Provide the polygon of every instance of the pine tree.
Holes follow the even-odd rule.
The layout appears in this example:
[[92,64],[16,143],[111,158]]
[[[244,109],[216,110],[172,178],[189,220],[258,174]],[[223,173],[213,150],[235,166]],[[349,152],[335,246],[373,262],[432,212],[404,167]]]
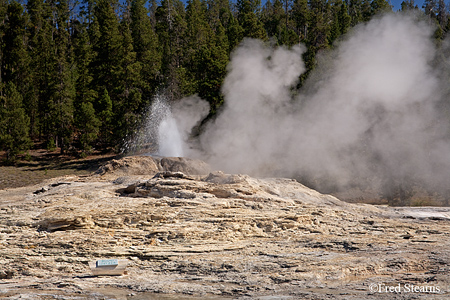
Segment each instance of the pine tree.
[[94,17],[89,30],[94,56],[90,64],[90,68],[93,79],[91,82],[91,88],[96,91],[99,97],[93,104],[99,118],[102,121],[100,130],[101,134],[100,139],[103,147],[112,146],[114,139],[118,139],[122,131],[115,131],[111,124],[104,121],[100,116],[104,110],[100,104],[103,100],[104,91],[106,91],[108,99],[111,103],[112,108],[111,113],[117,116],[116,128],[122,128],[123,122],[123,112],[119,110],[124,107],[120,96],[124,92],[123,80],[125,71],[124,68],[124,55],[126,52],[123,48],[123,37],[121,34],[118,17],[115,12],[114,8],[118,3],[114,0],[99,0],[94,8]]
[[446,27],[444,28],[444,32],[447,34],[450,30],[450,14],[447,19]]
[[380,13],[392,11],[392,7],[387,0],[373,0],[371,4],[372,10],[372,15],[374,15]]
[[328,19],[329,11],[328,13],[328,8],[324,0],[316,0],[313,2],[311,2],[311,9],[310,30],[308,35],[307,46],[311,48],[315,52],[321,49],[329,47],[328,37],[330,33],[330,23]]
[[[94,15],[93,24],[90,32],[91,42],[95,54],[91,64],[91,70],[93,77],[92,85],[99,93],[105,88],[110,92],[115,90],[119,84],[119,75],[123,72],[120,55],[121,53],[122,39],[119,28],[119,22],[113,7],[116,3],[115,0],[99,0],[94,9]],[[115,96],[113,92],[113,98]]]
[[30,27],[29,16],[24,10],[23,6],[15,1],[11,1],[7,6],[0,9],[5,13],[4,18],[4,22],[0,26],[4,33],[0,47],[1,57],[1,64],[0,69],[2,73],[0,76],[0,81],[6,82],[13,82],[17,89],[24,99],[24,106],[28,115],[31,116],[31,132],[34,136],[37,131],[36,122],[38,112],[37,101],[37,95],[35,86],[33,82],[32,61],[32,57],[27,50],[30,47],[28,35],[26,28]]
[[25,98],[27,110],[30,117],[30,133],[33,138],[42,137],[43,133],[43,119],[45,111],[45,102],[48,97],[46,94],[47,88],[47,70],[50,63],[52,54],[50,50],[52,44],[51,37],[51,31],[49,19],[51,14],[49,5],[42,0],[29,0],[26,7],[30,18],[30,23],[28,27],[29,45],[29,53],[31,57],[30,67],[30,71],[33,75],[33,79],[32,92]]
[[424,10],[426,15],[427,15],[434,19],[435,17],[436,19],[437,5],[437,1],[435,0],[425,0],[422,7]]
[[30,61],[29,60],[29,56],[26,50],[27,44],[27,37],[25,29],[27,26],[27,21],[28,19],[21,4],[15,1],[13,1],[8,4],[6,12],[6,19],[2,27],[4,34],[2,38],[3,42],[2,45],[2,78],[3,82],[12,82],[19,89],[20,93],[25,94],[27,88],[29,83],[29,75],[28,70]]
[[198,66],[201,59],[198,53],[207,45],[212,45],[211,41],[213,38],[213,32],[208,23],[206,17],[206,6],[198,0],[189,0],[188,2],[186,14],[186,33],[187,41],[185,51],[185,55],[183,64],[187,70],[188,79],[183,89],[184,94],[193,94],[199,89]]
[[186,26],[185,12],[183,3],[178,0],[163,0],[157,9],[156,14],[156,31],[159,41],[162,60],[161,62],[162,84],[164,88],[164,92],[169,101],[181,98],[184,94],[184,90],[189,86],[186,69],[183,65],[184,56],[185,56],[184,50],[186,45]]
[[24,151],[29,149],[31,145],[31,141],[28,135],[29,125],[29,119],[22,104],[22,97],[16,88],[15,84],[12,81],[6,84],[5,93],[0,99],[0,149],[6,151],[7,156],[6,158],[8,162],[13,162],[17,159],[17,155]]
[[370,0],[362,0],[362,1],[361,5],[359,9],[362,17],[361,22],[367,22],[372,18],[374,14],[373,12],[372,1]]
[[[0,45],[4,45],[4,41],[3,40],[5,31],[5,27],[4,25],[6,21],[7,4],[7,0],[0,0]],[[3,60],[4,54],[3,56],[4,47],[0,46],[0,97],[3,96],[3,84],[4,80],[3,77]]]
[[300,41],[303,42],[307,39],[308,35],[308,28],[310,21],[310,12],[308,8],[308,1],[306,0],[294,0],[292,11],[292,16],[295,28]]
[[221,93],[221,87],[226,75],[226,68],[229,59],[228,48],[229,50],[228,40],[224,29],[221,24],[219,24],[215,38],[209,40],[207,44],[203,45],[196,54],[196,65],[195,74],[198,84],[198,93],[201,98],[207,100],[210,105],[210,113],[215,114],[220,106],[223,104],[223,97]]
[[263,22],[268,36],[272,37],[276,39],[278,45],[286,45],[291,46],[299,42],[299,38],[295,31],[290,28],[295,28],[295,25],[291,24],[290,16],[289,7],[289,1],[275,0],[273,4],[269,1],[267,1],[263,9],[262,16]]
[[437,19],[439,24],[441,28],[445,28],[447,24],[448,16],[448,11],[447,6],[444,0],[438,0],[438,8]]
[[82,156],[89,154],[92,150],[94,142],[96,141],[99,135],[99,129],[101,125],[101,121],[97,118],[95,110],[93,106],[92,102],[81,102],[80,106],[76,115],[77,117],[76,122],[79,127],[80,133],[79,139],[81,144]]
[[137,57],[137,61],[141,64],[141,80],[140,85],[144,99],[150,99],[159,84],[159,79],[161,64],[161,57],[158,48],[158,38],[153,28],[151,20],[145,7],[145,0],[133,0],[131,4],[131,31],[133,42],[133,47]]
[[114,131],[116,139],[121,140],[131,132],[134,131],[134,127],[138,124],[140,116],[139,112],[144,109],[145,104],[142,98],[142,93],[143,79],[141,76],[142,70],[142,66],[138,59],[133,47],[132,36],[129,19],[128,21],[125,17],[120,24],[120,28],[122,39],[121,51],[119,55],[122,73],[118,76],[118,85],[116,89],[117,98],[115,102],[115,108],[114,112],[115,116],[116,124]]
[[[46,144],[48,149],[54,149],[57,145],[61,136],[57,131],[60,124],[58,124],[58,89],[61,79],[58,73],[63,70],[61,65],[63,56],[63,38],[57,31],[58,14],[56,5],[51,6],[50,3],[39,0],[30,0],[28,3],[31,23],[30,30],[30,40],[29,45],[32,59],[31,68],[33,73],[34,91],[37,103],[37,115],[34,122],[37,126],[39,134],[39,139],[43,139]],[[66,25],[60,24],[64,27]]]
[[406,0],[401,3],[401,11],[406,11],[416,9],[418,9],[418,6],[414,4],[414,0]]
[[343,1],[337,1],[333,4],[332,11],[333,17],[332,15],[331,31],[329,37],[329,43],[332,44],[339,37],[347,32],[350,26],[351,22],[351,18],[348,14],[347,4]]
[[231,52],[242,40],[244,36],[244,30],[237,19],[233,16],[231,12],[230,12],[228,16],[228,20],[226,29],[226,33],[228,41],[229,46],[228,53],[232,53]]
[[351,18],[349,14],[348,13],[348,9],[347,5],[345,1],[342,1],[341,5],[340,3],[340,8],[338,14],[338,18],[340,33],[343,34],[347,33],[347,32],[351,26]]
[[350,0],[348,6],[349,15],[351,19],[351,26],[354,26],[363,21],[363,13],[362,8],[363,4],[363,0]]
[[107,89],[105,87],[97,101],[94,106],[97,113],[98,118],[100,121],[101,126],[100,130],[99,139],[103,146],[108,145],[112,142],[111,137],[112,139],[113,119],[114,114],[113,109],[113,103]]
[[207,0],[206,3],[208,8],[207,11],[207,20],[210,27],[216,30],[220,24],[224,28],[228,27],[229,15],[231,12],[230,2],[227,0]]
[[339,1],[333,1],[331,5],[330,14],[332,15],[330,16],[331,22],[330,29],[330,33],[328,37],[328,42],[331,46],[335,40],[342,34],[341,31],[339,21],[339,15],[338,17],[339,12],[340,4],[339,6]]
[[93,23],[94,17],[94,9],[96,4],[96,0],[81,0],[81,5],[79,8],[79,17],[83,23],[88,23],[86,24],[90,25]]
[[279,38],[281,34],[285,28],[285,21],[286,15],[284,9],[283,4],[280,0],[276,0],[272,3],[268,0],[263,8],[262,15],[264,22],[264,26],[266,30],[268,36],[272,37],[276,37],[279,44]]
[[259,5],[259,1],[251,0],[237,0],[238,13],[238,17],[239,23],[243,29],[244,36],[258,39],[267,40],[267,36],[266,32],[262,23],[259,19],[256,12],[258,11]]
[[73,58],[73,49],[71,43],[69,23],[69,8],[67,0],[60,0],[57,4],[54,9],[56,13],[53,21],[56,28],[54,32],[55,48],[55,69],[53,75],[52,93],[51,98],[53,102],[50,106],[54,109],[51,115],[53,128],[51,128],[55,136],[56,147],[60,147],[62,155],[68,149],[72,141],[73,133],[73,121],[74,107],[73,103],[75,96],[75,72]]
[[94,104],[99,94],[92,88],[91,83],[93,78],[89,67],[93,59],[94,55],[89,39],[87,27],[88,23],[78,23],[75,27],[73,37],[74,45],[75,61],[77,78],[76,81],[76,95],[74,105],[75,113],[75,125],[78,130],[78,134],[77,136],[83,156],[91,151],[96,141],[102,124],[98,118],[97,113],[94,108]]

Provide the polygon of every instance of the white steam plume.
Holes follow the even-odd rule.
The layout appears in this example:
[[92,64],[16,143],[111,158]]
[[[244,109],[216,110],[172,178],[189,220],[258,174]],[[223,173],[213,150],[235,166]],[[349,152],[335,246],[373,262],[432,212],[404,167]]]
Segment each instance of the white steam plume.
[[319,62],[319,67],[297,96],[292,96],[292,88],[305,68],[301,58],[304,48],[297,46],[289,50],[281,47],[273,49],[256,40],[246,39],[233,53],[223,88],[225,107],[216,120],[208,125],[200,138],[201,151],[196,155],[206,159],[216,167],[229,172],[242,172],[262,176],[291,176],[306,175],[329,179],[340,187],[352,184],[370,184],[374,186],[393,180],[411,179],[436,186],[444,186],[450,172],[450,144],[448,140],[448,120],[443,120],[435,110],[436,103],[442,99],[439,74],[430,66],[437,52],[431,37],[433,29],[424,22],[419,22],[410,16],[390,14],[357,27],[336,49]]
[[164,100],[160,98],[156,98],[152,105],[152,112],[149,120],[154,122],[152,126],[158,128],[158,154],[162,156],[170,156],[179,157],[189,154],[188,142],[192,130],[201,120],[207,116],[209,109],[209,104],[195,95],[183,99],[183,101],[176,102],[171,106]]
[[289,87],[297,81],[298,77],[305,69],[301,57],[303,50],[299,45],[290,50],[282,48],[274,49],[264,46],[259,40],[246,39],[234,53],[229,66],[229,73],[224,83],[223,90],[225,97],[225,108],[215,121],[201,136],[201,144],[211,162],[226,171],[251,173],[259,172],[261,168],[276,162],[279,155],[284,155],[284,149],[280,148],[280,144],[287,142],[288,137],[283,135],[292,135],[292,128],[286,128],[285,119],[290,107],[290,92]]
[[[182,101],[177,101],[173,103],[172,108],[172,112],[175,119],[180,129],[180,133],[185,145],[189,145],[189,139],[192,133],[192,129],[199,125],[199,122],[207,116],[209,112],[209,103],[203,100],[196,95],[194,95],[189,97],[183,98]],[[184,149],[185,154],[189,156],[190,151],[186,146]]]

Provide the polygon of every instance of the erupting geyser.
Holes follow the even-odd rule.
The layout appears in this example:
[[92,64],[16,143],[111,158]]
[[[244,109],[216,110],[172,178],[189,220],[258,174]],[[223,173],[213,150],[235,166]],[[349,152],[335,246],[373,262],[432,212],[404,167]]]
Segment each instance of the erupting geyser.
[[174,102],[171,108],[159,97],[154,102],[145,132],[156,137],[159,155],[170,156],[182,155],[207,161],[213,168],[232,173],[244,173],[256,176],[278,176],[298,178],[325,192],[344,191],[357,187],[387,198],[405,198],[403,190],[421,189],[430,193],[450,194],[448,179],[450,175],[450,123],[448,117],[450,109],[450,92],[448,86],[450,59],[450,40],[445,40],[439,49],[433,39],[434,27],[411,14],[387,14],[357,26],[337,43],[332,50],[321,52],[317,57],[317,66],[300,88],[296,88],[299,78],[306,70],[302,55],[306,49],[301,44],[290,48],[274,47],[255,39],[245,39],[233,52],[222,87],[224,103],[219,112],[198,130],[198,124],[208,113],[208,103],[197,96],[192,96]]
[[156,96],[150,107],[144,118],[145,118],[141,128],[135,132],[126,146],[126,153],[141,153],[145,152],[150,155],[155,155],[169,157],[179,157],[183,156],[184,142],[182,135],[179,130],[179,126],[177,121],[172,114],[171,108],[166,99],[162,96]]
[[157,128],[156,142],[158,146],[158,150],[157,154],[161,156],[172,157],[179,157],[183,156],[183,141],[179,131],[177,123],[166,100],[161,97],[157,97],[153,103],[151,108],[151,112],[149,120],[153,129]]
[[158,127],[158,154],[162,156],[172,156],[179,157],[183,156],[183,152],[182,141],[178,128],[176,121],[173,117],[169,109],[167,114],[163,118]]
[[186,143],[190,138],[191,132],[209,112],[209,104],[195,95],[169,105],[166,99],[162,95],[157,95],[144,116],[143,124],[126,143],[124,152],[131,154],[141,154],[171,157],[191,156],[193,149],[192,142],[188,148]]

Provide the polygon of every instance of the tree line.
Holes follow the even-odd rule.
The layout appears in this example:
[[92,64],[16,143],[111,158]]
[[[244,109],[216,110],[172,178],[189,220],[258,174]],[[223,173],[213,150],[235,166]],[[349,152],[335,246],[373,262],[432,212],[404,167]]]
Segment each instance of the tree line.
[[[392,11],[392,7],[384,0],[269,0],[262,5],[260,0],[189,0],[186,4],[178,0],[128,0],[124,1],[112,0],[29,0],[25,3],[14,0],[0,0],[0,150],[6,150],[8,161],[12,161],[38,141],[50,149],[60,148],[61,153],[72,152],[87,154],[94,149],[119,148],[122,143],[139,125],[144,111],[157,93],[165,95],[170,101],[196,93],[210,103],[212,116],[223,103],[221,88],[230,54],[244,37],[258,38],[277,45],[291,46],[300,42],[308,47],[303,56],[308,70],[300,79],[301,85],[315,65],[315,57],[320,50],[330,48],[337,39],[358,23],[366,22],[380,12]],[[426,0],[422,12],[437,24],[436,38],[441,40],[450,27],[448,10],[443,0]],[[412,0],[402,2],[402,10],[419,10]]]

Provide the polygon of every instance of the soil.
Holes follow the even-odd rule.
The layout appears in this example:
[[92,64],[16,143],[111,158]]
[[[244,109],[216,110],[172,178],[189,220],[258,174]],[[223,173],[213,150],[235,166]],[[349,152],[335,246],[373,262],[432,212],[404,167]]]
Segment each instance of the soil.
[[6,155],[5,152],[0,151],[0,189],[21,187],[36,184],[48,179],[68,175],[76,175],[81,176],[90,174],[96,170],[107,161],[118,156],[113,153],[106,153],[95,152],[84,158],[79,158],[68,155],[60,155],[60,149],[49,151],[42,149],[29,150],[27,155],[21,155],[15,165],[9,165],[4,163]]

